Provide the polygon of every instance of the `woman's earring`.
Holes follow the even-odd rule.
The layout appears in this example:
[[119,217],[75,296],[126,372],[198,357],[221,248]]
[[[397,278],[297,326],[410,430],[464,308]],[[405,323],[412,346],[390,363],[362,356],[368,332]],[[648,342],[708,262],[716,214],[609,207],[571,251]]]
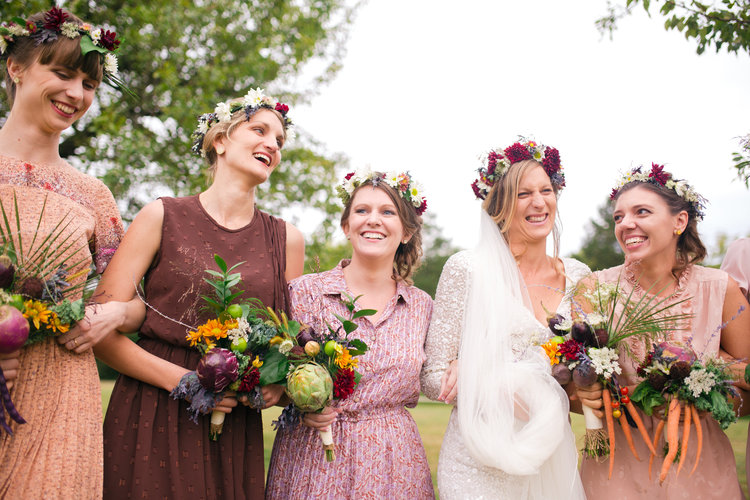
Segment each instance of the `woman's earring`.
[[225,150],[223,146],[217,146],[215,149],[217,154],[220,155],[224,154],[225,152]]
[[16,84],[17,84],[21,81],[20,80],[18,76],[14,76],[13,78],[13,82]]
[[682,230],[678,229],[675,229],[674,232],[675,235],[680,236],[682,234]]

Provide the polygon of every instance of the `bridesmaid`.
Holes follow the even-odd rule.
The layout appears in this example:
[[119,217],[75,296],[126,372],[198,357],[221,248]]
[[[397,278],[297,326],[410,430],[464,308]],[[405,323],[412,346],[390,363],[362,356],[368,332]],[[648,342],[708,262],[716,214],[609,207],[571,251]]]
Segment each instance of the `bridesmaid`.
[[[337,401],[320,413],[304,413],[301,424],[284,426],[277,433],[270,462],[266,498],[273,499],[387,499],[433,499],[434,495],[429,468],[417,426],[406,407],[415,407],[419,396],[419,373],[425,357],[423,347],[433,303],[427,294],[411,285],[410,276],[420,263],[422,215],[427,205],[418,186],[408,173],[386,175],[368,171],[348,174],[338,190],[345,206],[340,225],[352,245],[352,260],[342,260],[336,268],[322,273],[304,276],[290,283],[293,317],[320,332],[326,331],[326,324],[337,325],[336,315],[347,316],[348,311],[342,301],[344,293],[360,297],[357,309],[377,309],[377,315],[355,319],[359,328],[353,333],[368,344],[369,351],[358,358],[361,379],[350,398]],[[317,430],[331,427],[337,454],[334,462],[326,462]]]
[[[21,225],[20,238],[27,256],[40,249],[49,235],[59,234],[57,226],[64,217],[73,222],[63,228],[61,237],[71,245],[58,262],[78,262],[70,275],[83,274],[71,280],[73,285],[81,284],[93,262],[99,272],[103,271],[124,233],[120,216],[111,193],[102,182],[75,169],[58,154],[61,134],[87,112],[102,81],[111,82],[116,73],[116,58],[114,51],[120,43],[114,32],[95,30],[65,10],[54,8],[33,15],[24,23],[4,23],[0,29],[0,51],[5,70],[5,86],[11,111],[0,132],[0,200],[13,227],[17,216]],[[16,352],[0,356],[0,365],[11,389],[11,397],[26,423],[22,425],[11,422],[12,436],[0,431],[0,498],[99,498],[102,494],[102,450],[100,385],[92,347],[112,328],[132,331],[138,324],[126,321],[126,311],[129,306],[142,313],[142,304],[113,302],[104,306],[88,307],[89,320],[107,328],[78,329],[28,345]]]
[[[267,179],[279,164],[289,124],[288,107],[256,90],[250,90],[245,97],[218,104],[215,113],[201,115],[193,149],[207,158],[214,179],[209,188],[198,195],[181,198],[162,198],[147,205],[134,220],[99,285],[96,295],[124,301],[133,298],[136,285],[143,277],[145,298],[149,305],[137,344],[122,335],[110,335],[96,347],[96,355],[121,373],[112,394],[104,424],[105,471],[104,476],[104,497],[112,499],[158,497],[185,499],[200,497],[236,499],[261,498],[264,486],[262,427],[260,411],[237,406],[237,400],[228,392],[216,408],[228,414],[219,441],[208,440],[210,416],[203,417],[197,425],[189,420],[186,401],[171,399],[170,392],[184,376],[197,366],[200,352],[188,345],[185,325],[199,325],[211,317],[204,307],[201,296],[210,294],[210,286],[204,282],[205,269],[214,268],[214,253],[232,263],[245,262],[236,270],[243,275],[244,297],[255,297],[276,310],[288,310],[287,281],[301,274],[304,257],[304,241],[297,228],[256,208],[256,188]],[[268,386],[262,392],[268,406],[276,403],[283,392],[282,386]]]
[[[660,165],[652,164],[648,172],[640,166],[623,177],[613,191],[615,235],[625,254],[625,265],[598,272],[598,280],[608,282],[617,282],[625,294],[633,293],[633,300],[638,300],[652,290],[668,304],[684,301],[669,311],[693,315],[682,325],[683,329],[670,332],[669,339],[686,343],[700,356],[719,355],[720,348],[734,358],[745,359],[750,358],[750,313],[747,302],[736,281],[720,270],[698,266],[707,253],[697,230],[697,223],[703,216],[704,200],[685,180],[677,180]],[[737,478],[734,456],[729,439],[710,416],[702,415],[700,421],[703,431],[703,451],[695,473],[676,476],[677,467],[672,467],[661,487],[657,478],[649,479],[648,460],[637,461],[629,452],[618,453],[611,480],[608,480],[608,464],[584,457],[582,468],[582,477],[587,496],[599,499],[614,493],[623,500],[660,498],[667,499],[710,498],[734,499],[743,497]],[[644,345],[630,343],[634,359],[622,354],[619,359],[623,370],[620,381],[632,390],[639,381],[636,372],[638,359],[645,357]],[[579,390],[579,396],[591,406],[601,408],[600,390]],[[659,417],[641,415],[647,430],[652,437]],[[641,457],[650,456],[644,441],[635,439],[635,447]],[[692,470],[696,456],[689,454],[683,467]],[[621,427],[615,426],[616,442],[625,442]],[[663,436],[655,449],[663,451],[665,444]],[[737,315],[742,306],[746,310]]]

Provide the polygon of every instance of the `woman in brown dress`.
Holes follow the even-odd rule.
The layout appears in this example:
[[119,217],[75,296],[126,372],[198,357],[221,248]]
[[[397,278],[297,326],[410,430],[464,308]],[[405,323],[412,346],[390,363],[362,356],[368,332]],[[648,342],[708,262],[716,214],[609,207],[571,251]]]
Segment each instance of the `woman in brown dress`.
[[[70,221],[57,241],[70,242],[70,249],[57,262],[77,262],[70,275],[84,274],[70,281],[73,286],[82,283],[93,261],[99,271],[103,270],[122,237],[122,223],[112,194],[102,182],[79,171],[59,156],[60,134],[86,113],[102,81],[109,81],[117,62],[113,53],[119,43],[114,33],[89,27],[66,11],[54,8],[49,11],[33,15],[23,23],[4,23],[0,31],[0,51],[5,68],[5,86],[11,111],[0,133],[0,201],[14,230],[17,216],[21,231],[12,231],[15,242],[23,244],[23,254],[29,256],[43,248],[48,237],[59,232],[58,223],[64,218]],[[100,328],[75,329],[55,338],[49,337],[1,357],[0,366],[9,382],[12,399],[26,423],[21,425],[10,421],[13,436],[0,431],[0,498],[100,498],[102,494],[102,445],[100,384],[91,346],[112,328],[134,329],[138,324],[124,325],[126,303],[112,302],[103,307],[89,307],[91,323],[108,325],[107,331]],[[136,310],[143,306],[134,302]]]
[[[138,283],[144,278],[145,301],[150,305],[137,344],[122,335],[110,335],[96,347],[96,355],[121,373],[112,394],[104,424],[105,472],[105,498],[120,498],[262,498],[264,485],[263,454],[261,415],[257,410],[238,406],[235,398],[227,395],[216,408],[228,414],[219,441],[209,441],[209,415],[200,418],[198,426],[189,419],[186,402],[169,396],[182,377],[197,366],[200,352],[188,346],[186,324],[195,327],[211,317],[200,296],[210,294],[210,286],[204,282],[204,269],[215,268],[214,253],[231,263],[244,262],[236,271],[241,272],[245,298],[256,297],[274,309],[288,310],[287,281],[302,274],[305,242],[296,227],[256,209],[255,191],[279,164],[288,123],[286,106],[262,94],[262,90],[251,90],[244,98],[218,104],[214,113],[200,117],[193,150],[208,158],[214,179],[210,187],[198,195],[181,198],[162,198],[147,205],[134,220],[99,285],[101,295],[118,301],[133,298]],[[268,406],[276,403],[284,390],[279,386],[264,388],[263,397]]]

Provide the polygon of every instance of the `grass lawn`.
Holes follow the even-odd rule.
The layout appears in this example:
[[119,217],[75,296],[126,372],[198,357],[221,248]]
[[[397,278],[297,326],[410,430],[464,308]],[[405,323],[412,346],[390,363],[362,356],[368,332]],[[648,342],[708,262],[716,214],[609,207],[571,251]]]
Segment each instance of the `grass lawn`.
[[[451,407],[442,403],[432,402],[423,398],[416,408],[410,410],[418,425],[432,473],[433,482],[436,488],[436,474],[438,458],[443,435],[448,423]],[[741,419],[730,427],[727,431],[735,453],[738,475],[746,495],[748,491],[745,473],[745,451],[749,416]],[[263,411],[265,453],[267,466],[274,438],[274,434],[270,424],[280,413],[281,408],[276,407]],[[585,429],[582,415],[573,415],[572,419],[574,431],[578,439],[579,445],[582,441],[582,436]],[[103,407],[106,408],[113,385],[113,381],[102,381],[102,397]]]

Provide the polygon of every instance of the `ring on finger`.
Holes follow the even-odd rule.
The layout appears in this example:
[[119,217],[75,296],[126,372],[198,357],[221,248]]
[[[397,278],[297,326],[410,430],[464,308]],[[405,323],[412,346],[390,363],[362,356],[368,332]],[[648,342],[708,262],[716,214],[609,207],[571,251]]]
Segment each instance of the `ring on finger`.
[[77,342],[77,338],[75,338],[73,339],[74,347],[77,347],[78,346]]

